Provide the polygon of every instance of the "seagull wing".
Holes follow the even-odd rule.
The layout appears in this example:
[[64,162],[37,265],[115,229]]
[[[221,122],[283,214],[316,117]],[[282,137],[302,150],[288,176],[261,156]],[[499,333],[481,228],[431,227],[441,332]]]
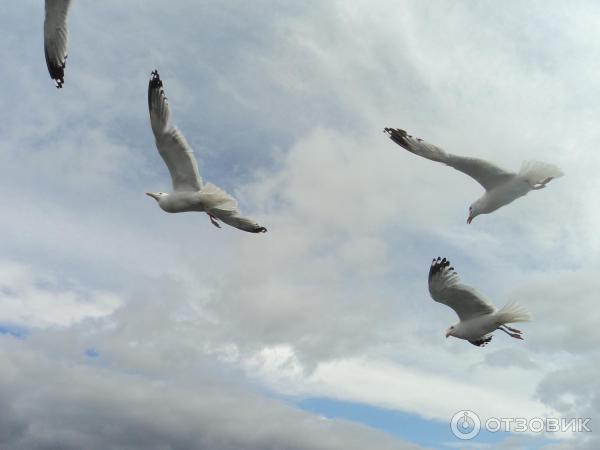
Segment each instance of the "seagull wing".
[[267,229],[248,217],[243,217],[237,209],[233,211],[219,208],[214,208],[210,210],[210,214],[227,224],[233,227],[252,233],[262,233],[267,232]]
[[170,124],[170,109],[163,89],[163,85],[158,72],[154,71],[151,76],[148,89],[148,100],[151,126],[154,134],[157,147],[170,172],[174,191],[199,191],[202,187],[202,181],[192,149],[179,129]]
[[452,308],[457,314],[461,321],[465,321],[478,316],[490,314],[495,312],[496,308],[486,300],[476,290],[469,286],[460,283],[459,277],[447,259],[438,258],[434,259],[431,265],[428,278],[430,295],[435,301],[446,305]]
[[405,149],[419,156],[435,161],[443,163],[475,179],[484,189],[489,190],[512,179],[517,174],[506,171],[487,161],[475,158],[465,157],[449,154],[440,148],[426,142],[421,139],[415,138],[407,134],[406,131],[399,129],[385,128],[385,132],[389,133],[392,140]]
[[64,83],[64,72],[68,49],[68,40],[67,17],[68,11],[71,4],[71,0],[45,0],[44,42],[45,57],[49,73],[52,79],[55,80],[57,88],[61,88]]
[[242,216],[239,210],[237,202],[232,196],[212,183],[207,183],[200,192],[204,204],[209,205],[206,212],[225,223],[231,226],[248,232],[257,233],[262,233],[268,230],[251,219]]

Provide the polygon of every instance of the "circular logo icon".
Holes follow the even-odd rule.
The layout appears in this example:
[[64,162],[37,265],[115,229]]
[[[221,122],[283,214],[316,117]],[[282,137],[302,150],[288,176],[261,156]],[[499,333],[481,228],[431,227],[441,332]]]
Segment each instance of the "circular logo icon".
[[467,410],[461,410],[454,414],[451,420],[451,429],[453,434],[458,438],[464,440],[468,440],[474,438],[479,434],[481,427],[481,422],[478,416],[473,411]]

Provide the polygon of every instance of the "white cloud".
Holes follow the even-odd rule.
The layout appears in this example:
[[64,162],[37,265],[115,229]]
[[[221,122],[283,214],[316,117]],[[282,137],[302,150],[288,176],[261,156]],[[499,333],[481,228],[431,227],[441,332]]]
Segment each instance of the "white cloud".
[[26,327],[70,326],[87,318],[93,319],[107,316],[114,312],[121,304],[121,300],[115,295],[109,292],[87,291],[75,285],[65,289],[65,283],[70,280],[60,280],[55,276],[37,272],[31,267],[5,261],[1,261],[0,269],[0,323],[15,324]]

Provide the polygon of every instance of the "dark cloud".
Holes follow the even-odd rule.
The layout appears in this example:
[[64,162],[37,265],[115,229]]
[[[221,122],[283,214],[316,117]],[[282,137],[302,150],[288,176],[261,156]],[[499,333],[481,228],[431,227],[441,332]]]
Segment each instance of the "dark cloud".
[[394,450],[419,448],[368,428],[340,421],[322,419],[294,409],[281,403],[244,392],[237,387],[199,376],[193,384],[181,385],[169,381],[63,361],[51,360],[29,349],[27,344],[8,338],[0,338],[0,355],[3,361],[3,370],[0,376],[0,424],[1,448],[12,449],[156,449],[201,449],[212,450],[257,449],[324,450],[373,448]]

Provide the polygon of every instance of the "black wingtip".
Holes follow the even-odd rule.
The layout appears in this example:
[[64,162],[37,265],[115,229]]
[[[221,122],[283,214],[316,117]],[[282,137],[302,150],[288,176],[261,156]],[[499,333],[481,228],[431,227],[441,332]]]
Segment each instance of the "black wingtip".
[[450,261],[445,258],[437,257],[432,260],[428,277],[428,280],[431,280],[433,276],[434,276],[446,268],[450,268],[447,270],[454,270],[454,268],[450,267]]
[[163,86],[162,81],[159,74],[157,70],[155,70],[151,72],[151,76],[149,84],[150,89],[151,88],[159,88]]
[[484,347],[490,342],[491,342],[493,335],[489,335],[491,336],[485,336],[477,340],[473,341],[467,341],[474,345],[480,347]]
[[390,139],[402,147],[406,147],[408,144],[406,137],[413,137],[408,135],[406,131],[401,129],[395,128],[391,128],[387,127],[382,130],[390,135]]
[[64,73],[66,65],[66,61],[67,57],[66,54],[64,60],[61,64],[57,64],[50,60],[48,53],[46,48],[44,48],[45,57],[47,65],[48,70],[51,78],[55,81],[56,88],[62,88],[64,84]]
[[148,104],[150,109],[154,108],[152,104],[153,102],[153,97],[152,92],[158,89],[164,97],[163,84],[159,74],[157,70],[151,71],[151,76],[149,81],[148,92]]
[[260,226],[251,230],[250,231],[250,232],[255,233],[266,233],[267,231],[268,230],[264,227]]

